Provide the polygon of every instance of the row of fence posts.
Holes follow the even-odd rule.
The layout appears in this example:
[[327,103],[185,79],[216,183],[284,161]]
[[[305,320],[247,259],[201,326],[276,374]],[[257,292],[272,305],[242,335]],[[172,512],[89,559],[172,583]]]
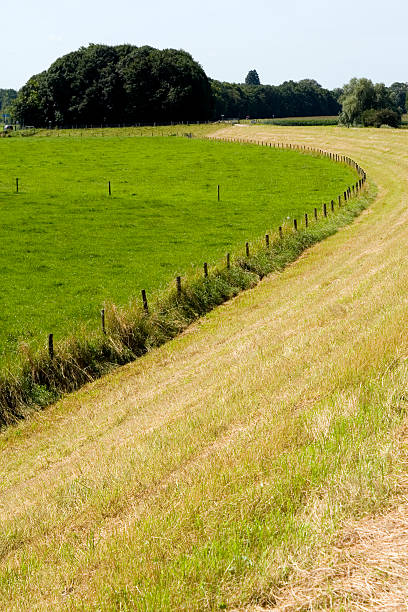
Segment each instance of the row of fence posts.
[[[282,143],[268,143],[260,141],[230,139],[217,139],[227,142],[234,142],[256,144],[263,146],[267,146],[277,148],[287,148],[300,151],[317,153],[340,163],[345,163],[356,170],[360,177],[356,183],[343,192],[343,196],[338,195],[338,206],[341,207],[343,198],[345,204],[364,187],[367,177],[366,172],[351,158],[322,150],[304,146],[290,144],[286,146]],[[48,346],[49,358],[53,361],[54,355],[54,336],[51,332],[48,337]],[[147,316],[149,312],[146,290],[141,290],[143,308]],[[182,294],[182,280],[181,276],[176,276],[176,288],[177,296],[180,298]],[[100,313],[101,317],[101,321],[102,333],[106,335],[105,309],[101,309]],[[228,252],[226,255],[226,266],[229,270],[231,266],[231,256]],[[245,249],[246,257],[250,257],[250,249],[249,242],[245,242]],[[204,277],[208,278],[208,263],[204,262],[203,267],[204,273]],[[266,248],[270,248],[270,237],[267,233],[265,236],[265,244]],[[304,216],[305,228],[309,227],[309,217],[307,212]],[[327,204],[323,203],[323,216],[327,218]],[[279,226],[278,231],[280,239],[283,239],[283,227]],[[293,219],[294,231],[298,231],[298,220]],[[330,205],[331,211],[335,211],[335,201],[331,200]],[[317,222],[318,219],[318,210],[315,206],[314,211],[314,217]],[[218,198],[220,202],[220,185],[217,186]],[[111,194],[111,184],[109,180],[108,186],[110,196]],[[16,179],[16,188],[18,193],[18,179]]]
[[[111,196],[112,194],[112,186],[111,181],[108,181],[108,195]],[[19,192],[19,178],[15,178],[16,190],[17,195]],[[219,203],[220,201],[220,185],[217,185],[217,199]]]

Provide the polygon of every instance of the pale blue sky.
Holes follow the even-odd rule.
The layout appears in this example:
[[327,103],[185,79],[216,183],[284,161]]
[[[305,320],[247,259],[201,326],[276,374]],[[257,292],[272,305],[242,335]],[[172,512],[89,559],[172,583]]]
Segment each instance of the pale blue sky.
[[0,39],[0,88],[22,86],[30,76],[47,68],[56,58],[89,42],[111,44],[131,43],[139,46],[147,44],[159,48],[186,49],[201,64],[209,77],[234,82],[243,82],[248,70],[256,68],[263,83],[277,84],[290,79],[314,78],[324,86],[331,88],[342,85],[354,76],[365,76],[377,82],[408,81],[408,0],[343,0],[335,3],[327,0],[280,0],[228,0],[220,1],[172,0],[16,0],[3,5]]

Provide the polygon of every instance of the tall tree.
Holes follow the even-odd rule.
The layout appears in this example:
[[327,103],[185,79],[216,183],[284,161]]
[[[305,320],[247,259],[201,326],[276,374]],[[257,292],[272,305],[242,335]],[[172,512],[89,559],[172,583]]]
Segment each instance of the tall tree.
[[[364,78],[352,78],[349,83],[344,86],[340,101],[342,105],[342,111],[340,115],[340,122],[347,125],[360,125],[366,122],[363,115],[369,111],[379,111],[388,110],[400,115],[397,107],[392,97],[390,89],[381,83],[375,85],[371,80]],[[370,113],[370,122],[372,119],[372,113]]]
[[399,110],[401,114],[407,112],[407,106],[406,106],[408,90],[408,83],[399,82],[395,82],[389,87],[391,99],[395,105]]
[[185,51],[172,49],[160,50],[145,46],[140,48],[129,45],[113,46],[91,44],[57,59],[47,71],[30,79],[20,92],[15,105],[16,116],[22,123],[37,125],[69,125],[73,124],[161,122],[177,120],[202,120],[211,118],[213,100],[209,82],[201,66]]
[[259,76],[256,70],[254,69],[249,71],[245,79],[245,84],[248,85],[260,85],[260,81]]

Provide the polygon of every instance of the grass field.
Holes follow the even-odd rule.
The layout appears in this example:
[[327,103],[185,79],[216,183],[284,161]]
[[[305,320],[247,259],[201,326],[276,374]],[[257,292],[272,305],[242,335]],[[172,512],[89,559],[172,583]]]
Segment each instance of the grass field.
[[255,123],[268,125],[287,126],[333,126],[338,124],[338,116],[316,116],[314,117],[295,117],[273,118],[268,118],[255,120]]
[[[335,555],[348,551],[347,527],[394,504],[406,505],[408,350],[408,291],[407,132],[400,130],[254,127],[223,130],[223,136],[305,144],[352,155],[378,185],[378,199],[351,225],[312,248],[280,274],[274,274],[209,314],[182,336],[0,434],[0,607],[11,610],[166,611],[309,609],[378,610],[378,590],[388,595],[388,609],[405,609],[406,600],[395,608],[394,574],[382,563],[382,550],[377,550],[374,571],[356,586],[352,572],[339,573]],[[293,591],[298,579],[304,583]]]
[[[42,132],[41,137],[1,139],[0,150],[3,161],[0,171],[0,191],[1,211],[0,239],[4,247],[0,252],[3,286],[8,289],[0,294],[0,342],[3,359],[15,354],[21,339],[34,345],[45,343],[48,333],[53,332],[57,338],[72,332],[81,323],[95,330],[99,325],[99,311],[106,300],[125,305],[144,288],[151,293],[197,265],[222,259],[227,251],[243,250],[245,241],[261,235],[270,228],[276,228],[287,217],[299,217],[335,197],[356,179],[349,168],[315,156],[254,146],[202,141],[184,138],[148,137],[147,133],[160,134],[162,127],[140,132],[133,129],[54,132]],[[221,202],[217,201],[217,184],[221,188]],[[207,126],[199,126],[199,134],[209,130]],[[19,194],[16,193],[15,177],[19,178]],[[108,196],[108,181],[111,181],[112,195]]]

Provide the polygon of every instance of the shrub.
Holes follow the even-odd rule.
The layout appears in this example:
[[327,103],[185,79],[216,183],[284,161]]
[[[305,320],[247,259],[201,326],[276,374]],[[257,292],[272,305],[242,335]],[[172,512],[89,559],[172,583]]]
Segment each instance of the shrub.
[[374,127],[380,127],[384,125],[397,128],[401,125],[401,116],[396,112],[390,109],[386,108],[381,110],[369,109],[362,113],[362,122],[365,127],[373,126]]

